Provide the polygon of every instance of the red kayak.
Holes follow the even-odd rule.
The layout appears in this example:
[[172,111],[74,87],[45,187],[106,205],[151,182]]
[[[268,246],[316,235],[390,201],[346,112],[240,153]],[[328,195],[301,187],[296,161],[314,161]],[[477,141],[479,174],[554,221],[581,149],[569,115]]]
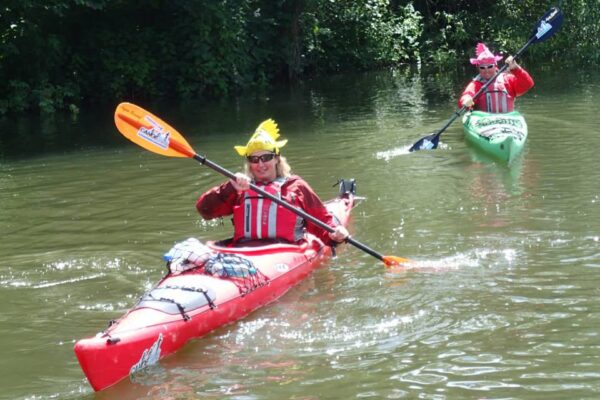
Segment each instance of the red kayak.
[[[74,349],[81,367],[94,390],[98,391],[109,387],[178,350],[191,339],[199,338],[217,328],[242,318],[257,309],[277,299],[306,277],[332,254],[332,249],[310,233],[302,244],[275,244],[240,247],[230,247],[225,243],[209,242],[208,246],[225,260],[240,263],[246,273],[224,277],[208,274],[202,266],[177,275],[169,274],[141,298],[138,303],[123,316],[94,337],[83,339],[77,342]],[[351,191],[342,184],[339,197],[326,203],[328,209],[343,225],[347,224],[354,201],[353,180]]]

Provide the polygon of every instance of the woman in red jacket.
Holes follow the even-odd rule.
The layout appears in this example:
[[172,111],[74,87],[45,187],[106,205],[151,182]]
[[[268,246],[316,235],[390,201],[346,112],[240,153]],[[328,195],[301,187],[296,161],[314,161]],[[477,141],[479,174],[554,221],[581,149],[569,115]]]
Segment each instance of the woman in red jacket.
[[505,62],[508,64],[508,72],[504,72],[497,76],[475,100],[473,97],[485,83],[495,75],[498,70],[497,63],[503,57],[493,54],[483,43],[479,43],[476,48],[476,58],[471,58],[470,63],[476,66],[478,70],[478,76],[469,83],[462,93],[458,103],[459,107],[474,107],[475,109],[492,113],[506,113],[514,110],[514,102],[515,98],[524,94],[533,87],[534,83],[530,75],[521,67],[517,63],[512,56],[507,58]]
[[[305,231],[311,232],[327,244],[342,242],[348,235],[346,228],[336,223],[312,188],[301,177],[291,174],[291,169],[285,158],[280,155],[280,148],[286,144],[287,140],[277,141],[279,131],[276,123],[270,119],[260,124],[246,146],[234,146],[238,154],[246,158],[245,173],[236,173],[235,178],[213,188],[201,195],[196,204],[197,209],[204,219],[211,219],[233,214],[234,232],[234,243],[240,243],[257,240],[271,240],[295,243],[303,240]],[[251,190],[249,186],[251,182],[268,192],[299,208],[335,229],[332,233],[323,230],[283,207]]]

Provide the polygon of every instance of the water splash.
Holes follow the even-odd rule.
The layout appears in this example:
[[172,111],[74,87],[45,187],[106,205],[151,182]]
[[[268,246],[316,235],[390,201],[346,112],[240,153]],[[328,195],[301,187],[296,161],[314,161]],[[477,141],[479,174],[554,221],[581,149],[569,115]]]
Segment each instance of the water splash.
[[[412,147],[412,144],[402,146],[390,149],[391,150],[380,151],[375,154],[376,159],[381,159],[385,161],[389,161],[394,158],[404,155],[410,154],[412,153],[408,150]],[[449,149],[449,147],[443,143],[439,143],[438,149]]]

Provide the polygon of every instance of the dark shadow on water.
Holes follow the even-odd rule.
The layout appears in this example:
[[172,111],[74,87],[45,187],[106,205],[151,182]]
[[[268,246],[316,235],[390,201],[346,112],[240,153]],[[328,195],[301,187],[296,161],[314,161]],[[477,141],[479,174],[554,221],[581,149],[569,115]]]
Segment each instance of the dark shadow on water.
[[5,116],[0,119],[0,161],[26,158],[50,154],[62,154],[85,149],[111,147],[122,141],[113,123],[113,116],[114,110],[112,106],[92,110],[75,115],[64,113],[60,113],[41,115]]

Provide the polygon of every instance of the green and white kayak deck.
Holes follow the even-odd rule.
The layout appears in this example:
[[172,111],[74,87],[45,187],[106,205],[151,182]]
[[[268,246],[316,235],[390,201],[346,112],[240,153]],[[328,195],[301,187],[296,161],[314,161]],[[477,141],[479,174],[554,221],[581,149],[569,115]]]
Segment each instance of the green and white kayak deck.
[[528,135],[528,130],[526,122],[524,118],[519,112],[515,111],[508,113],[489,113],[481,111],[473,111],[463,115],[463,124],[466,140],[479,149],[488,154],[503,161],[510,163],[515,157],[521,153]]

